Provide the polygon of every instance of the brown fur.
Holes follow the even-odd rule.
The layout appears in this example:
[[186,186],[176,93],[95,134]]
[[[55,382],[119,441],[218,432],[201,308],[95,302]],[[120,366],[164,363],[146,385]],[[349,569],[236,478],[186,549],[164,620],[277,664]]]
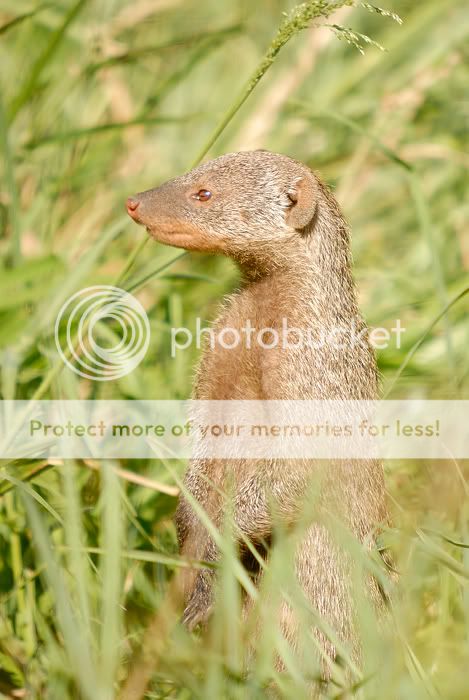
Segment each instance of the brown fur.
[[[215,331],[226,326],[242,330],[248,318],[256,328],[277,328],[285,317],[289,326],[319,332],[339,326],[364,329],[364,323],[358,311],[352,275],[348,228],[330,190],[304,165],[285,156],[262,151],[227,154],[157,188],[134,196],[139,207],[130,214],[159,241],[185,249],[225,254],[237,262],[245,279],[241,289],[227,299],[215,324]],[[202,357],[194,390],[195,399],[375,399],[377,395],[377,370],[371,347],[278,348],[266,350],[254,343],[250,349],[241,343],[236,349],[207,348]],[[256,543],[272,535],[271,498],[286,526],[296,522],[299,505],[308,487],[308,479],[317,466],[313,460],[225,461],[196,459],[191,462],[184,483],[217,525],[221,526],[225,508],[218,489],[211,488],[211,482],[225,491],[232,480],[233,513],[240,544],[244,537]],[[334,627],[340,638],[353,644],[353,615],[349,596],[345,561],[323,523],[313,520],[295,555],[298,580],[314,608]],[[382,469],[377,461],[332,462],[326,470],[321,505],[333,506],[360,542],[372,541],[377,526],[387,520]],[[214,560],[219,556],[214,542],[207,537],[188,503],[182,498],[175,516],[182,553],[191,558]],[[213,574],[202,570],[185,581],[185,621],[190,627],[207,619],[212,604]],[[294,624],[289,614],[282,612],[285,634],[295,642]],[[207,203],[192,198],[201,189],[209,190],[213,195]],[[317,633],[329,655],[335,650]]]

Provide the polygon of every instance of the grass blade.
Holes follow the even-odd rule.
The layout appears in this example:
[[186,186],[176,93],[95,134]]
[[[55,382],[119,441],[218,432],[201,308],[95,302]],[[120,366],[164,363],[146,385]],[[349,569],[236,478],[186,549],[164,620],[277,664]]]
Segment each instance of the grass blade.
[[36,8],[29,12],[24,13],[15,17],[11,20],[0,26],[0,36],[6,33],[26,20],[31,18],[48,6],[48,2]]
[[122,522],[120,488],[118,478],[113,465],[108,462],[104,462],[102,471],[103,477],[102,499],[103,533],[103,554],[101,558],[100,571],[102,580],[101,601],[101,630],[100,645],[101,653],[100,676],[103,689],[103,698],[113,700],[114,696],[113,690],[120,650],[122,608],[121,603],[121,558]]
[[87,0],[78,0],[70,9],[64,18],[63,22],[51,36],[49,43],[33,64],[30,72],[12,103],[8,112],[8,118],[11,123],[23,107],[31,98],[35,91],[42,73],[46,66],[52,59],[69,27],[75,19],[84,6]]
[[412,347],[407,354],[387,389],[383,398],[386,399],[390,394],[409,363],[426,338],[437,324],[447,313],[451,308],[469,293],[469,287],[467,287],[450,301],[446,306],[431,322],[427,327],[424,332]]
[[15,266],[20,261],[21,255],[21,233],[19,196],[15,178],[14,167],[14,163],[10,147],[9,140],[8,125],[4,109],[2,94],[0,93],[0,147],[3,153],[4,163],[4,175],[9,194],[9,204],[8,208],[11,225],[11,250],[10,254],[11,260]]
[[86,700],[101,700],[100,696],[96,694],[97,684],[97,677],[88,645],[80,621],[75,615],[73,605],[63,577],[63,571],[52,551],[47,528],[33,500],[29,494],[22,492],[24,505],[29,521],[34,542],[40,558],[45,564],[43,575],[49,588],[53,592],[57,616],[57,622],[62,635],[69,662],[69,668],[73,675],[75,681],[80,688]]

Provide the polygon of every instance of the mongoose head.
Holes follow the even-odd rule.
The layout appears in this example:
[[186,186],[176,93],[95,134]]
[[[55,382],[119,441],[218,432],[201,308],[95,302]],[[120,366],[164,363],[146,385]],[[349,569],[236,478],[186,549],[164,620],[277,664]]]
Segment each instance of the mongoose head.
[[256,258],[259,263],[262,258],[285,252],[299,241],[314,217],[320,186],[315,176],[306,166],[286,156],[264,151],[252,151],[227,154],[206,163],[175,179],[169,181],[156,188],[134,195],[127,200],[127,212],[138,223],[144,225],[152,236],[160,242],[189,250],[227,254],[241,262]]

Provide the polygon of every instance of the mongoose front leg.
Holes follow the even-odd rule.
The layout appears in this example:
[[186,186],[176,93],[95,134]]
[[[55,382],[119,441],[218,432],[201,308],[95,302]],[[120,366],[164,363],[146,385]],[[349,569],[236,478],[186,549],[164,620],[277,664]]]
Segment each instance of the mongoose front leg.
[[[233,516],[234,534],[236,543],[240,548],[244,546],[246,539],[254,544],[258,543],[263,539],[268,539],[271,533],[272,524],[267,497],[260,475],[254,474],[239,485],[233,504]],[[213,599],[215,580],[215,568],[206,568],[197,573],[189,590],[186,590],[186,605],[183,615],[182,621],[190,629],[207,621],[213,606]],[[202,560],[210,565],[216,563],[220,556],[219,550],[212,538],[207,537]],[[200,538],[201,532],[196,528],[192,533],[188,534],[184,549],[188,552],[192,547],[191,538]],[[220,508],[214,523],[220,531],[223,525],[223,508]],[[249,498],[249,507],[246,506]]]
[[[205,624],[209,617],[213,604],[214,570],[207,568],[199,572],[196,576],[193,586],[192,591],[186,604],[182,618],[182,622],[190,630],[194,629],[198,624]],[[219,555],[217,548],[213,540],[209,540],[202,560],[208,564],[215,563]]]

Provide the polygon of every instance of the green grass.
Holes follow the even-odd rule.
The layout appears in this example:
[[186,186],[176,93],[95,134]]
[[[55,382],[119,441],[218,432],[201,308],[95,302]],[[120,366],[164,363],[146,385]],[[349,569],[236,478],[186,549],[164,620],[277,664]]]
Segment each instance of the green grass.
[[[390,327],[398,317],[406,328],[402,347],[379,352],[384,394],[391,398],[468,398],[469,368],[467,193],[467,99],[469,18],[463,0],[389,0],[388,9],[402,16],[403,25],[364,8],[346,8],[338,19],[315,20],[353,29],[353,33],[336,30],[346,40],[365,35],[385,48],[385,52],[361,39],[365,53],[330,33],[328,40],[313,43],[300,27],[328,4],[321,0],[285,18],[294,3],[281,0],[134,1],[40,3],[2,0],[0,11],[0,255],[1,397],[172,399],[189,397],[197,350],[190,349],[171,359],[169,340],[171,326],[195,327],[195,318],[212,319],[219,300],[237,284],[237,271],[229,261],[179,252],[152,242],[124,214],[125,197],[180,173],[205,156],[248,147],[281,151],[310,164],[332,186],[352,226],[355,269],[361,307],[370,325]],[[151,616],[164,598],[170,575],[186,564],[177,553],[172,516],[177,499],[158,490],[158,482],[173,486],[186,465],[143,460],[104,464],[27,462],[4,464],[0,486],[0,697],[111,699],[125,680],[132,650],[138,647]],[[390,630],[383,635],[361,592],[363,569],[372,565],[344,532],[339,535],[355,559],[354,586],[364,649],[364,668],[357,669],[347,649],[343,649],[344,666],[332,668],[335,681],[327,696],[371,698],[464,700],[469,656],[469,465],[450,461],[392,461],[385,465],[395,528],[386,536],[392,543],[401,580],[392,606]],[[291,573],[292,536],[279,533],[259,599],[262,636],[239,623],[238,580],[249,586],[227,536],[223,535],[218,600],[209,639],[177,629],[164,640],[164,652],[147,698],[262,698],[273,681],[283,698],[306,698],[308,678],[318,673],[313,639],[307,634],[315,613],[306,608]],[[82,286],[117,283],[133,290],[148,312],[153,339],[145,360],[131,375],[110,383],[80,381],[54,354],[54,320],[63,302]],[[272,620],[272,604],[281,592],[290,598],[302,625],[307,664],[293,655]],[[243,668],[248,640],[255,638],[257,653],[247,674]],[[123,469],[148,477],[148,483],[133,483]],[[274,656],[281,655],[286,671],[276,671]]]

